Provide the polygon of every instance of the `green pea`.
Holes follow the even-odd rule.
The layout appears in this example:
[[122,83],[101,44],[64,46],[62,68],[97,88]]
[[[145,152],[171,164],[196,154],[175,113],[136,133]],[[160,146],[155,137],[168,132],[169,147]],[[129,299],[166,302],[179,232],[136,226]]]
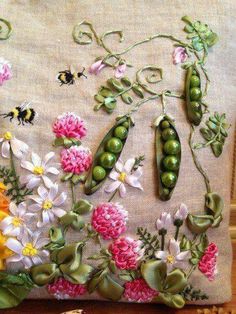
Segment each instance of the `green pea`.
[[114,165],[116,161],[116,157],[113,153],[106,152],[102,153],[102,154],[99,159],[99,162],[101,166],[107,169],[109,169],[113,168]]
[[166,186],[168,188],[173,188],[175,186],[177,179],[177,177],[175,173],[173,172],[163,172],[161,175],[161,180],[164,186]]
[[170,191],[168,190],[170,189],[164,188],[163,187],[162,193],[162,197],[165,197],[169,196]]
[[123,147],[122,141],[119,138],[113,137],[112,138],[108,140],[106,147],[108,151],[113,153],[117,153],[121,152],[121,151]]
[[127,130],[129,127],[129,122],[128,121],[124,121],[126,122],[122,123],[122,127],[123,125]]
[[[92,182],[92,186],[95,186],[96,184],[96,181],[101,181],[102,180],[104,179],[106,175],[106,171],[103,167],[99,166],[95,166],[93,170],[93,175],[94,181],[93,179]],[[95,180],[96,180],[95,182],[94,180]]]
[[119,126],[115,128],[114,132],[114,136],[122,140],[126,138],[128,134],[128,129],[127,131],[126,127],[122,126]]
[[194,101],[196,101],[200,99],[202,95],[202,94],[201,90],[197,87],[194,87],[190,89],[190,99]]
[[170,127],[170,123],[166,120],[165,120],[161,122],[161,128],[164,129],[169,128]]
[[179,153],[181,148],[180,149],[180,145],[179,141],[175,140],[168,140],[164,145],[164,152],[167,154],[174,155]]
[[197,74],[196,70],[193,70],[192,73],[192,75],[196,75]]
[[174,171],[178,170],[180,165],[180,161],[178,157],[173,155],[168,155],[170,156],[166,156],[163,160],[163,164],[166,170],[169,170]]
[[176,131],[175,133],[174,129],[170,128],[167,128],[163,130],[162,133],[162,138],[164,141],[171,140],[176,138]]
[[190,104],[193,110],[197,112],[197,111],[201,111],[201,104],[196,101],[192,101],[191,103],[190,101]]
[[196,75],[192,75],[190,79],[190,87],[199,87],[200,85],[200,78]]
[[[93,187],[97,185],[97,182],[94,180],[92,180],[91,183],[91,187]],[[101,168],[102,168],[102,167],[101,166]]]

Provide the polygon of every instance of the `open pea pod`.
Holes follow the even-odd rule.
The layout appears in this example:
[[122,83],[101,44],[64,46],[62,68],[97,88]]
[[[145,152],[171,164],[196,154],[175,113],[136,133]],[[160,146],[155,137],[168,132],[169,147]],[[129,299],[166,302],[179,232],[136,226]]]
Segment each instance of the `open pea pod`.
[[186,102],[187,110],[187,115],[189,122],[194,124],[195,125],[199,125],[202,119],[202,106],[201,102],[202,96],[201,85],[201,81],[200,74],[195,66],[192,65],[187,69],[185,85]]
[[109,131],[105,136],[101,142],[95,154],[92,165],[87,177],[85,184],[85,194],[90,195],[97,191],[102,185],[114,167],[116,162],[120,156],[127,139],[130,128],[135,125],[129,116],[125,116],[118,119],[116,123]]
[[158,171],[159,191],[159,195],[162,201],[166,201],[170,199],[172,195],[178,179],[181,160],[181,146],[180,139],[177,132],[172,119],[165,115],[161,115],[154,124],[155,128],[156,126],[155,133],[156,159],[157,167]]

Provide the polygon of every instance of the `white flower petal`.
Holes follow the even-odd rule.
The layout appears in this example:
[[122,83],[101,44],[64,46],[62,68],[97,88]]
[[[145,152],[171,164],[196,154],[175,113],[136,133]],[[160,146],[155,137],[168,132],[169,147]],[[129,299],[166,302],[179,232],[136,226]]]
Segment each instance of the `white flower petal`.
[[23,185],[27,184],[31,179],[35,177],[35,175],[31,174],[30,175],[20,176],[20,183]]
[[21,167],[30,171],[33,172],[34,168],[33,164],[31,162],[22,160],[21,163]]
[[124,165],[122,160],[119,158],[115,165],[115,169],[119,172],[122,172],[123,170]]
[[46,166],[46,165],[55,155],[55,153],[53,152],[48,152],[50,153],[46,154],[43,160],[43,165]]
[[30,257],[26,256],[24,256],[22,260],[23,264],[24,264],[26,269],[31,268],[33,265],[33,263]]
[[156,224],[156,226],[157,230],[161,230],[164,226],[163,222],[159,219],[157,219]]
[[28,210],[34,212],[40,211],[42,208],[43,207],[39,204],[31,204],[33,205],[29,205]]
[[125,179],[126,183],[127,183],[131,186],[137,188],[141,190],[143,190],[142,186],[141,184],[135,176],[131,175],[127,175]]
[[51,201],[53,201],[55,198],[58,192],[58,186],[57,184],[53,184],[50,188],[48,196]]
[[124,167],[124,171],[128,174],[130,174],[135,163],[135,159],[133,158],[128,159],[125,163]]
[[[37,192],[38,190],[38,193],[42,200],[46,200],[48,196],[48,190],[43,186],[39,186]],[[37,203],[37,200],[36,201]]]
[[51,189],[49,188],[53,185],[53,181],[52,183],[51,178],[50,180],[47,176],[43,175],[42,178],[46,187],[49,189]]
[[111,179],[116,181],[117,180],[118,180],[120,174],[116,171],[114,170],[113,169],[109,175],[109,179],[110,177]]
[[10,158],[10,145],[8,141],[5,141],[2,143],[2,147],[1,151],[2,157],[6,158]]
[[158,259],[160,259],[164,261],[166,261],[167,255],[168,255],[167,252],[163,251],[159,251],[155,253],[155,257]]
[[60,208],[53,208],[52,211],[53,212],[55,216],[59,217],[59,218],[65,215],[66,213],[66,211]]
[[19,241],[13,238],[8,238],[6,242],[5,243],[5,247],[6,245],[9,249],[18,254],[21,254],[23,246],[22,245]]
[[190,258],[190,252],[188,251],[184,251],[180,252],[176,257],[176,260],[180,261],[187,260]]
[[169,250],[171,255],[176,256],[180,253],[179,241],[177,241],[174,239],[170,239],[169,246]]
[[124,198],[126,194],[126,188],[124,184],[122,182],[119,187],[119,192],[121,197]]
[[143,172],[142,167],[138,167],[132,174],[134,176],[138,179],[142,176]]
[[34,166],[38,167],[42,166],[41,161],[41,159],[38,154],[37,154],[33,152],[32,152],[31,156],[32,160]]
[[8,263],[13,262],[18,262],[22,260],[23,258],[23,256],[16,254],[7,258],[7,263],[10,262]]
[[11,141],[11,148],[13,153],[17,158],[22,159],[26,153],[27,153],[29,148],[27,144],[15,138],[14,137]]
[[38,240],[35,246],[37,249],[41,249],[43,247],[47,244],[49,243],[49,239],[45,238],[42,238],[38,239]]
[[121,181],[115,181],[111,183],[107,186],[106,185],[105,192],[107,193],[111,193],[115,191],[116,189],[117,191],[117,188],[121,185]]
[[42,259],[38,256],[32,256],[32,261],[34,265],[37,265],[42,263]]
[[42,222],[39,221],[37,224],[38,227],[40,228],[45,225],[49,223],[50,221],[49,215],[48,215],[47,211],[43,210],[42,213]]
[[32,189],[36,187],[40,184],[40,178],[36,176],[33,175],[30,179],[26,186],[28,189]]
[[55,206],[59,206],[63,204],[66,200],[67,199],[67,195],[66,192],[62,192],[53,202],[53,203]]
[[3,219],[0,223],[0,229],[3,230],[9,226],[9,223],[10,225],[13,219],[13,217],[9,216],[7,216],[7,217]]
[[52,174],[57,175],[60,173],[58,169],[54,167],[48,167],[50,168],[45,168],[45,172],[48,173]]

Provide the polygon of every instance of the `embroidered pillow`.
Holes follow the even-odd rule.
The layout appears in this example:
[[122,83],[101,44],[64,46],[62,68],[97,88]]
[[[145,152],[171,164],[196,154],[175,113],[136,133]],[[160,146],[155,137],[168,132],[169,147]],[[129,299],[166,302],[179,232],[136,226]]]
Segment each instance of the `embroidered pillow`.
[[[0,308],[14,307],[26,298],[95,299],[129,302],[149,302],[162,303],[173,308],[182,308],[186,303],[203,304],[216,304],[229,301],[231,297],[231,245],[228,231],[232,150],[233,96],[231,86],[232,70],[227,61],[232,57],[227,45],[229,41],[229,24],[225,16],[219,14],[229,3],[213,5],[211,17],[205,13],[209,4],[200,7],[194,12],[188,5],[189,16],[184,16],[187,7],[182,1],[177,10],[168,2],[160,7],[138,1],[129,6],[123,1],[116,3],[83,3],[58,1],[54,3],[11,3],[3,1],[0,6],[4,15],[1,32],[0,84],[2,93],[0,151]],[[118,45],[117,38],[122,41],[124,35],[122,29],[127,37],[124,43]],[[142,20],[142,28],[137,24]],[[223,73],[227,68],[227,78]],[[85,17],[89,20],[80,22]]]

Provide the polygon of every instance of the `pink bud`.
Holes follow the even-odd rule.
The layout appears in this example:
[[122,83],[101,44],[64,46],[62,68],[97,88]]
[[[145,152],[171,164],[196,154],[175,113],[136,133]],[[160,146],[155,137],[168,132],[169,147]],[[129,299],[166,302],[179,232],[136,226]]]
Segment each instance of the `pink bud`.
[[173,62],[175,65],[179,63],[183,63],[187,60],[188,56],[188,55],[185,48],[181,47],[177,47],[173,52]]
[[99,60],[97,61],[91,65],[91,67],[89,69],[89,73],[92,74],[98,75],[102,69],[106,66],[102,61],[103,60]]
[[115,77],[119,79],[119,78],[123,77],[126,70],[126,64],[124,63],[119,65],[118,65],[115,70]]

